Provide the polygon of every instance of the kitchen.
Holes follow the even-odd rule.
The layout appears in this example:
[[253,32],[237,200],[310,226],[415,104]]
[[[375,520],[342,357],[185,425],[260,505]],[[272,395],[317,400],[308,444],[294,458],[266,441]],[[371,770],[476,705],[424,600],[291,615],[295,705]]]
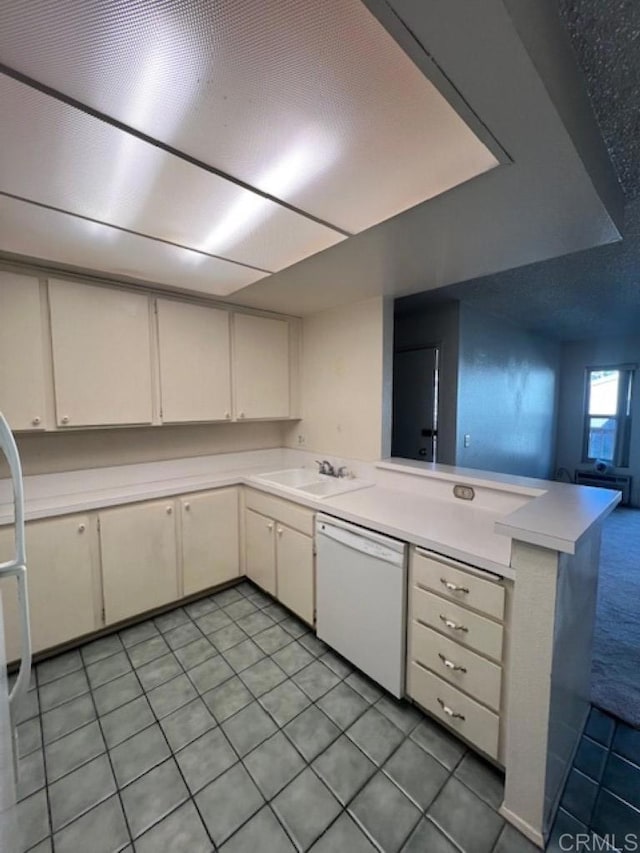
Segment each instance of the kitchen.
[[[0,406],[16,433],[25,476],[29,597],[36,683],[25,699],[17,737],[30,785],[17,806],[26,849],[83,850],[91,825],[107,827],[104,849],[255,849],[256,838],[269,837],[273,849],[424,848],[430,843],[486,850],[545,843],[589,708],[587,687],[600,525],[617,501],[615,493],[475,471],[388,461],[391,431],[392,299],[403,287],[424,288],[616,238],[619,206],[592,127],[579,157],[534,64],[522,62],[532,45],[501,4],[490,4],[506,67],[511,61],[532,85],[529,108],[544,126],[554,169],[526,175],[534,156],[517,147],[527,132],[523,115],[513,116],[496,141],[450,83],[428,70],[448,96],[431,104],[461,132],[463,170],[445,185],[412,186],[412,169],[392,171],[401,193],[361,178],[372,162],[306,166],[310,189],[255,176],[258,201],[246,201],[252,181],[218,183],[241,168],[204,168],[201,157],[177,157],[179,128],[155,128],[160,142],[149,152],[152,115],[138,99],[129,117],[95,106],[47,50],[71,47],[83,22],[89,44],[95,21],[63,21],[49,49],[47,14],[28,23],[16,10],[3,59],[3,89],[13,118],[3,144]],[[419,98],[429,57],[384,4],[350,4],[348,10],[365,52],[368,38]],[[363,608],[355,587],[330,595],[344,579],[323,524],[349,535],[364,527],[365,550],[401,543],[392,594],[374,584]],[[59,142],[74,141],[113,166],[110,183],[78,165],[78,148],[56,146],[62,183],[44,177],[50,135]],[[20,614],[6,581],[2,582],[8,661],[20,657]],[[10,559],[13,543],[11,485],[5,480],[0,494],[2,559]],[[292,41],[315,36],[303,27],[306,4],[287,4]],[[463,45],[441,38],[447,69],[461,74]],[[514,228],[515,190],[525,196],[530,229]],[[501,786],[491,764],[506,770],[505,790],[487,805],[485,786]],[[336,201],[335,183],[353,175],[353,197]],[[449,252],[443,238],[471,232],[462,251]],[[348,792],[343,786],[351,759],[363,775]],[[368,655],[376,635],[374,603],[379,609],[380,654]],[[452,8],[439,23],[422,11],[434,31],[462,12]],[[413,762],[424,769],[416,789],[406,775]],[[161,79],[167,68],[156,58],[149,68]],[[362,101],[368,83],[349,78]],[[454,818],[461,801],[475,820]],[[428,801],[422,786],[427,775],[436,787]],[[378,129],[387,129],[392,113],[381,111]],[[138,154],[127,164],[122,138]],[[164,197],[152,179],[164,169]],[[293,181],[297,154],[283,170]],[[396,234],[387,260],[380,248]],[[166,45],[179,36],[171,20]],[[487,43],[482,61],[497,61]],[[182,106],[172,90],[174,119]],[[477,217],[491,203],[495,217]],[[556,224],[544,222],[555,204]],[[571,209],[571,226],[557,229]],[[565,170],[560,193],[554,174]]]

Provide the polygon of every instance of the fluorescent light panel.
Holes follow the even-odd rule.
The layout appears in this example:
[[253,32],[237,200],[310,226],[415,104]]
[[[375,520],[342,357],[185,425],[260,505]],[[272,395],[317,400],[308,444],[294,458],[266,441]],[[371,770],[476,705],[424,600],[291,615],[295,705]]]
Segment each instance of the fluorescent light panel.
[[115,277],[129,277],[210,295],[225,296],[264,278],[266,274],[241,265],[210,257],[194,262],[193,251],[93,223],[71,215],[45,209],[32,204],[0,196],[0,250],[56,263],[95,271]]
[[[360,231],[496,166],[498,162],[360,0],[238,0],[232,3],[205,3],[194,0],[174,4],[143,0],[73,0],[62,5],[54,0],[42,0],[31,11],[22,0],[4,0],[0,52],[5,63],[213,166],[351,233]],[[269,170],[302,134],[311,144],[310,180],[275,186],[268,180]],[[140,97],[149,108],[131,108]],[[143,83],[148,62],[154,73]]]

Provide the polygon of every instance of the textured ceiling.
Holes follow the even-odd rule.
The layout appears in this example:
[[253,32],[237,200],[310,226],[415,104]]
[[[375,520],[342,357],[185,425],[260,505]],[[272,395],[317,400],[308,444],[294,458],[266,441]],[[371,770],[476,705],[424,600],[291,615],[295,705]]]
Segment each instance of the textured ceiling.
[[636,0],[560,0],[559,9],[585,77],[587,87],[594,111],[627,199],[640,197],[640,2]]
[[397,310],[406,311],[447,299],[459,299],[537,333],[562,341],[623,335],[640,336],[640,0],[560,0],[559,8],[581,68],[596,117],[627,200],[623,241],[458,284],[403,299]]

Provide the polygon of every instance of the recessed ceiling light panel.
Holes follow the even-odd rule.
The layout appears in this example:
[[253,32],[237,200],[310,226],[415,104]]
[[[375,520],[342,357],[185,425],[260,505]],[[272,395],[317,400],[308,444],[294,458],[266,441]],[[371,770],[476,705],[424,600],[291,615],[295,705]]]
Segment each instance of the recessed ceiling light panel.
[[[358,232],[497,166],[496,159],[360,0],[227,0],[223,2],[135,0],[45,0],[29,5],[21,0],[3,0],[0,57],[5,64],[222,171],[348,232]],[[233,215],[224,227],[211,226],[211,245],[233,232]],[[259,217],[257,207],[248,216]]]
[[265,273],[220,259],[200,256],[190,250],[126,232],[32,204],[0,196],[0,251],[95,271],[115,277],[128,277],[211,295],[225,296],[263,278]]
[[[268,271],[277,271],[344,239],[343,235],[258,194],[200,168],[151,144],[9,77],[0,74],[0,111],[12,120],[0,122],[0,190],[102,222],[192,248],[206,254],[192,255],[201,264],[208,253]],[[292,182],[297,176],[295,157],[284,150],[271,169]]]

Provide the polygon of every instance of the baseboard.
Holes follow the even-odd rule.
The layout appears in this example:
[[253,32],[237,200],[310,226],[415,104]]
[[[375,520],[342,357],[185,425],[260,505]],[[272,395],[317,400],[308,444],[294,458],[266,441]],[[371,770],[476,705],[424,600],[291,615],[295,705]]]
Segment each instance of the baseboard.
[[543,850],[545,846],[545,841],[541,833],[509,809],[502,804],[498,810],[501,815],[531,841]]

